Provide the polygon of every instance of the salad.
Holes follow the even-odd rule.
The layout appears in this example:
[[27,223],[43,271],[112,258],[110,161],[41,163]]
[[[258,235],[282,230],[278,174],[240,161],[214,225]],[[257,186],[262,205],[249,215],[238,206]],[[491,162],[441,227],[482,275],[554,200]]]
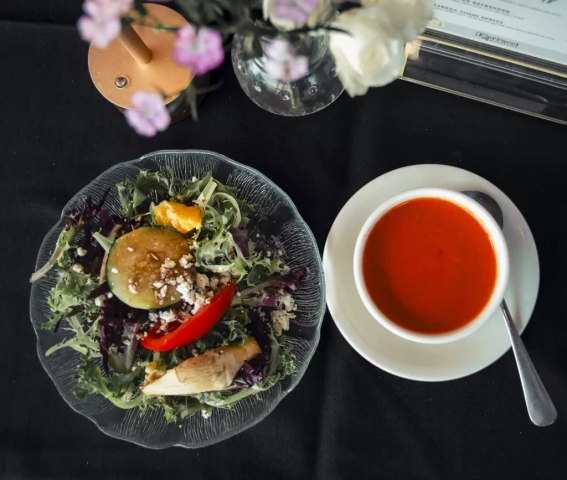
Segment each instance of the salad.
[[82,208],[68,213],[50,260],[31,277],[32,283],[48,275],[56,275],[56,283],[46,299],[53,315],[42,328],[69,333],[66,339],[47,350],[46,357],[66,348],[74,349],[82,356],[76,375],[75,395],[79,401],[89,395],[101,395],[121,409],[162,407],[166,419],[171,422],[199,413],[208,418],[216,408],[229,408],[242,399],[268,389],[295,371],[294,356],[286,345],[284,336],[297,309],[293,296],[308,273],[306,268],[291,270],[284,264],[280,252],[269,251],[261,234],[249,235],[249,222],[256,207],[237,198],[234,189],[215,180],[211,174],[199,179],[184,180],[176,177],[172,169],[165,168],[157,172],[141,171],[135,182],[125,180],[115,186],[123,215],[112,215],[105,205],[109,190],[99,199],[85,198]]

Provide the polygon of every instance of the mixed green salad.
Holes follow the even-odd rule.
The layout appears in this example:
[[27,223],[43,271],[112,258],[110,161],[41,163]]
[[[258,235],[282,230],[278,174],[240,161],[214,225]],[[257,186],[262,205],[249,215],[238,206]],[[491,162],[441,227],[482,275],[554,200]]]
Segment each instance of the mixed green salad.
[[284,332],[288,330],[297,308],[292,294],[299,288],[307,273],[306,267],[291,271],[281,259],[281,253],[258,247],[264,243],[260,232],[250,238],[248,225],[256,207],[237,198],[234,188],[222,184],[211,176],[182,180],[168,167],[157,172],[141,171],[135,182],[128,180],[115,185],[123,213],[115,216],[104,207],[109,190],[100,199],[84,198],[82,208],[68,213],[50,260],[31,277],[33,283],[48,275],[56,275],[57,281],[47,299],[52,315],[42,328],[67,332],[65,340],[44,352],[48,356],[69,347],[80,353],[81,361],[76,374],[76,396],[79,401],[89,395],[101,395],[121,409],[161,407],[168,421],[180,420],[198,412],[207,417],[217,408],[229,408],[241,399],[268,389],[295,371],[294,356],[286,346]]

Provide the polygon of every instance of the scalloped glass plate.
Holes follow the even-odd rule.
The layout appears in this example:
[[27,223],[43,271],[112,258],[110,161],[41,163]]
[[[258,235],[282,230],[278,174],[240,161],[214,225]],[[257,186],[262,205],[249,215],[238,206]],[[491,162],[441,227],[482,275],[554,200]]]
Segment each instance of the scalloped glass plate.
[[[58,351],[49,357],[44,354],[51,346],[63,340],[66,334],[60,330],[57,334],[41,328],[51,314],[45,298],[55,283],[54,275],[49,276],[32,285],[30,307],[31,320],[37,336],[37,348],[40,361],[55,384],[60,394],[71,407],[91,420],[107,435],[151,448],[163,448],[174,446],[197,448],[221,441],[254,425],[266,417],[276,406],[300,381],[318,344],[321,324],[325,309],[323,272],[318,247],[309,228],[300,216],[291,199],[269,179],[257,171],[213,152],[201,151],[158,151],[136,160],[119,164],[106,171],[84,188],[67,203],[63,213],[80,206],[87,195],[97,200],[107,188],[112,187],[106,207],[118,214],[120,208],[114,184],[127,178],[134,180],[141,169],[155,170],[169,165],[180,178],[202,177],[210,171],[218,181],[237,187],[237,196],[261,207],[253,219],[252,235],[260,231],[267,239],[268,247],[274,251],[281,250],[284,262],[292,268],[304,266],[309,268],[310,274],[303,287],[294,295],[298,308],[286,339],[296,357],[297,372],[256,397],[245,398],[231,409],[216,409],[210,418],[204,419],[199,413],[177,424],[166,424],[161,408],[151,409],[142,416],[137,409],[121,410],[102,397],[92,396],[81,402],[76,402],[73,391],[76,382],[73,373],[81,355],[69,348]],[[43,265],[48,259],[64,223],[62,217],[43,240],[35,267]]]

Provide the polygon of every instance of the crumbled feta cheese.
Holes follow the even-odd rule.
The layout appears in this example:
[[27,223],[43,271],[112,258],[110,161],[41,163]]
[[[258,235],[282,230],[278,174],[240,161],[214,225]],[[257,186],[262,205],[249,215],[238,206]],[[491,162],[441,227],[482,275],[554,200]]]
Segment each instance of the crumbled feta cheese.
[[278,250],[277,253],[279,257],[280,255],[280,258],[283,254],[282,250]]
[[76,251],[78,256],[84,257],[87,253],[87,250],[83,248],[79,247]]
[[158,314],[154,312],[150,312],[148,315],[148,316],[150,323],[155,323],[158,319]]
[[197,182],[198,180],[199,179],[195,176],[193,176],[191,180],[193,182]]
[[167,293],[167,285],[165,285],[160,289],[159,293],[159,297],[164,299]]
[[153,283],[153,287],[156,289],[160,289],[164,286],[164,282],[160,281],[158,281]]
[[130,247],[127,247],[128,252],[134,252],[134,248]]
[[193,316],[194,315],[199,311],[202,306],[206,304],[206,300],[207,300],[205,296],[199,293],[195,293],[195,297],[194,306],[191,312]]
[[165,323],[169,323],[176,320],[178,318],[177,317],[176,313],[172,310],[167,310],[169,311],[161,311],[159,315],[161,320],[165,322]]
[[78,273],[83,273],[84,270],[82,265],[78,264],[74,264],[72,267],[73,271],[77,272]]
[[163,266],[168,269],[174,268],[176,264],[176,262],[175,261],[170,259],[171,258],[166,258],[163,263]]
[[197,287],[202,289],[207,287],[208,285],[209,287],[209,280],[206,274],[197,274],[196,276],[195,283]]
[[165,282],[169,285],[175,286],[177,283],[176,279],[174,278],[169,278],[168,280],[167,278]]
[[112,268],[111,271],[112,273],[117,274],[119,273],[118,269],[114,268]]
[[180,293],[182,298],[185,302],[193,304],[194,302],[194,292],[192,288],[192,284],[186,280],[177,284],[176,290]]
[[291,294],[287,293],[286,294],[280,297],[280,301],[283,305],[284,306],[286,311],[289,312],[293,311],[295,304],[295,302]]
[[194,257],[190,254],[185,254],[187,255],[184,255],[180,258],[179,263],[182,268],[190,268],[192,265],[192,263],[190,262],[193,258]]
[[104,299],[104,295],[103,295],[96,297],[94,301],[96,306],[98,307],[102,307]]
[[236,296],[240,297],[242,294],[239,290],[237,293],[236,291]]
[[157,261],[159,261],[159,257],[155,254],[152,252],[150,252],[150,256],[153,257],[151,258]]
[[271,251],[267,251],[266,253],[266,257],[270,258],[272,254],[272,253]]
[[289,266],[285,265],[284,265],[282,269],[283,273],[287,273],[291,270]]
[[181,275],[180,275],[176,277],[176,283],[183,283],[184,281],[184,277]]
[[291,318],[295,318],[295,315],[289,313],[284,310],[273,310],[271,313],[271,318],[272,324],[277,335],[281,335],[283,330],[289,330],[289,322]]
[[138,293],[136,288],[134,284],[130,283],[132,284],[129,284],[129,290],[132,294],[136,294]]

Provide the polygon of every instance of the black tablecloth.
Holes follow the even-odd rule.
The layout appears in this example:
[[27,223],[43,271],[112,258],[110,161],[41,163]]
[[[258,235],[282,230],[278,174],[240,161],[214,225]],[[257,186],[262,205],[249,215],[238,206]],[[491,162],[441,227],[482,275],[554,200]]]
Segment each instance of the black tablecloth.
[[[81,3],[61,0],[52,2],[1,0],[0,20],[0,208],[2,221],[0,283],[0,474],[1,478],[102,479],[220,478],[297,479],[391,478],[460,479],[550,479],[567,477],[567,354],[567,304],[565,300],[567,269],[567,130],[562,126],[400,81],[353,100],[344,95],[325,111],[305,118],[284,118],[265,112],[251,102],[239,87],[228,61],[217,74],[226,81],[221,89],[205,99],[198,124],[187,120],[150,140],[137,136],[117,110],[100,96],[91,82],[86,65],[87,45],[80,41],[74,27]],[[315,234],[321,251],[333,220],[346,201],[369,180],[398,167],[422,163],[439,163],[462,167],[483,176],[506,192],[524,214],[538,243],[541,265],[541,288],[535,312],[523,338],[533,360],[559,411],[559,419],[552,427],[538,428],[529,423],[512,352],[481,372],[461,380],[439,383],[420,383],[397,378],[374,367],[358,355],[341,336],[329,315],[325,316],[320,345],[301,383],[264,422],[222,443],[195,451],[174,448],[163,451],[152,451],[104,436],[93,423],[72,411],[61,398],[37,359],[34,334],[28,317],[29,277],[43,236],[57,220],[63,206],[76,191],[112,165],[157,149],[212,149],[261,170],[288,193]]]

